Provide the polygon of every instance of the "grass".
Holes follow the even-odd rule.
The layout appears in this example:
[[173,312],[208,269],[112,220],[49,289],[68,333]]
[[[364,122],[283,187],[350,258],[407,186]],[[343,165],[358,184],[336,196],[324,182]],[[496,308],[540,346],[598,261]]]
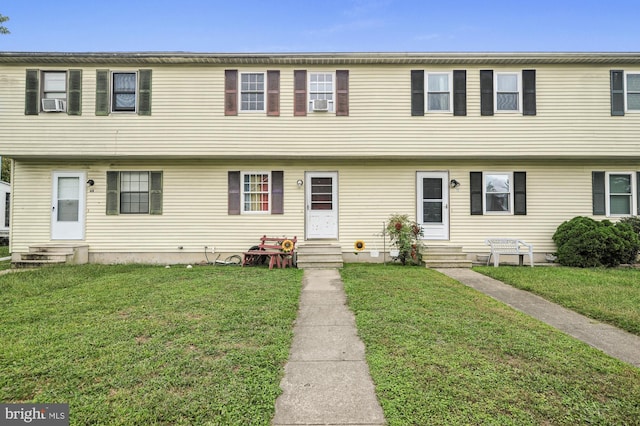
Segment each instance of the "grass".
[[390,425],[424,424],[435,425],[464,424],[526,425],[555,424],[637,424],[640,417],[640,370],[609,357],[585,344],[477,292],[435,271],[416,267],[351,264],[342,270],[349,306],[355,313],[359,334],[367,347],[367,359],[381,405]]
[[490,267],[478,267],[474,270],[509,284],[515,287],[537,294],[549,300],[589,317],[618,327],[640,336],[640,270],[634,269],[590,269],[559,267],[524,268],[518,267],[500,267],[496,268]]
[[0,246],[0,258],[9,256],[10,255],[9,251],[9,247],[7,246]]
[[127,265],[113,266],[86,265],[73,267],[57,267],[0,276],[0,402],[69,402],[71,424],[268,424],[274,413],[275,400],[281,391],[279,385],[290,346],[301,284],[301,271],[291,269],[270,271],[263,268],[212,267],[172,268]]

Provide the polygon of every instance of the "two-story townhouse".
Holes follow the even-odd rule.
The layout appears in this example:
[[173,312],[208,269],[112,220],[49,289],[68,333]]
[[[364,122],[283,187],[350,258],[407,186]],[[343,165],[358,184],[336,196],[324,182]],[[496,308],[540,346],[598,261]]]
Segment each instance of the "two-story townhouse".
[[[243,252],[263,234],[297,236],[302,246],[328,241],[340,247],[345,260],[382,261],[369,253],[390,248],[381,235],[385,220],[393,213],[408,214],[422,224],[427,246],[460,246],[469,259],[488,251],[483,240],[493,236],[519,237],[533,244],[537,261],[556,250],[551,238],[559,223],[579,215],[613,219],[640,214],[640,53],[407,53],[265,54],[133,53],[4,53],[0,53],[0,154],[13,158],[11,248],[15,261],[32,246],[48,243],[86,245],[90,262],[195,262],[204,260],[204,248],[225,254]],[[352,243],[364,239],[368,249],[355,257]]]

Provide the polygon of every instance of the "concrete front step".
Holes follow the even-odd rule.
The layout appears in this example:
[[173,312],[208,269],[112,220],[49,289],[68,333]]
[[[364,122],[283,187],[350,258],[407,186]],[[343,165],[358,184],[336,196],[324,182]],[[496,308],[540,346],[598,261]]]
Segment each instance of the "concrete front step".
[[333,243],[304,243],[297,246],[297,267],[301,269],[315,269],[338,268],[343,268],[343,259],[340,245]]
[[38,245],[30,246],[28,253],[19,253],[19,259],[12,261],[12,268],[33,268],[50,265],[59,264],[82,264],[88,262],[88,245],[82,244],[49,243]]
[[462,247],[458,246],[427,246],[422,251],[422,259],[427,268],[472,268],[472,261],[468,259],[466,253],[462,252]]

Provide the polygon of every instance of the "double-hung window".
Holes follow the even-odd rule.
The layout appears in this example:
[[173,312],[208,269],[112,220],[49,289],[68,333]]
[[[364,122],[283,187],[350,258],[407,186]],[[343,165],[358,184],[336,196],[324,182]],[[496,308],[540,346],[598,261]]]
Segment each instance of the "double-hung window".
[[626,111],[640,111],[640,72],[627,72],[625,80],[626,92]]
[[265,73],[240,73],[240,111],[254,111],[261,112],[265,111]]
[[137,75],[135,72],[114,72],[112,75],[113,80],[112,101],[112,110],[115,112],[136,112],[136,97]]
[[160,171],[107,171],[106,191],[107,195],[106,204],[106,211],[107,215],[129,214],[138,214],[161,215],[162,211],[163,173]]
[[43,81],[42,90],[43,90],[42,97],[44,99],[60,99],[66,101],[67,97],[67,73],[64,71],[43,71],[42,76]]
[[484,213],[501,213],[512,214],[513,198],[512,172],[487,172],[483,174],[484,209]]
[[495,72],[495,98],[496,112],[520,112],[521,108],[522,91],[521,90],[521,77],[520,73],[514,72]]
[[242,172],[242,185],[243,213],[270,213],[270,172]]
[[428,72],[426,73],[427,85],[427,112],[451,112],[451,103],[452,73]]
[[632,215],[635,203],[634,197],[635,191],[634,173],[630,172],[606,172],[606,215],[609,216],[627,216]]
[[[325,111],[334,112],[334,101],[335,97],[334,92],[335,88],[334,81],[334,73],[318,72],[309,72],[309,111]],[[319,101],[326,101],[326,105],[324,102],[316,102]]]

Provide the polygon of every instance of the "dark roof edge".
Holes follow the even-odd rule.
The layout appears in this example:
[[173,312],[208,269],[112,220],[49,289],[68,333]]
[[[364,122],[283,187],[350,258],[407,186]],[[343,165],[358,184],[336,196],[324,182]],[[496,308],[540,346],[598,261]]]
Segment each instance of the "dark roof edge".
[[8,52],[0,52],[0,63],[11,64],[58,63],[71,64],[211,64],[215,65],[236,64],[335,64],[339,65],[376,64],[640,64],[640,52],[520,52],[462,52],[444,53],[403,52],[385,53],[381,52],[361,53],[203,53],[181,52]]

